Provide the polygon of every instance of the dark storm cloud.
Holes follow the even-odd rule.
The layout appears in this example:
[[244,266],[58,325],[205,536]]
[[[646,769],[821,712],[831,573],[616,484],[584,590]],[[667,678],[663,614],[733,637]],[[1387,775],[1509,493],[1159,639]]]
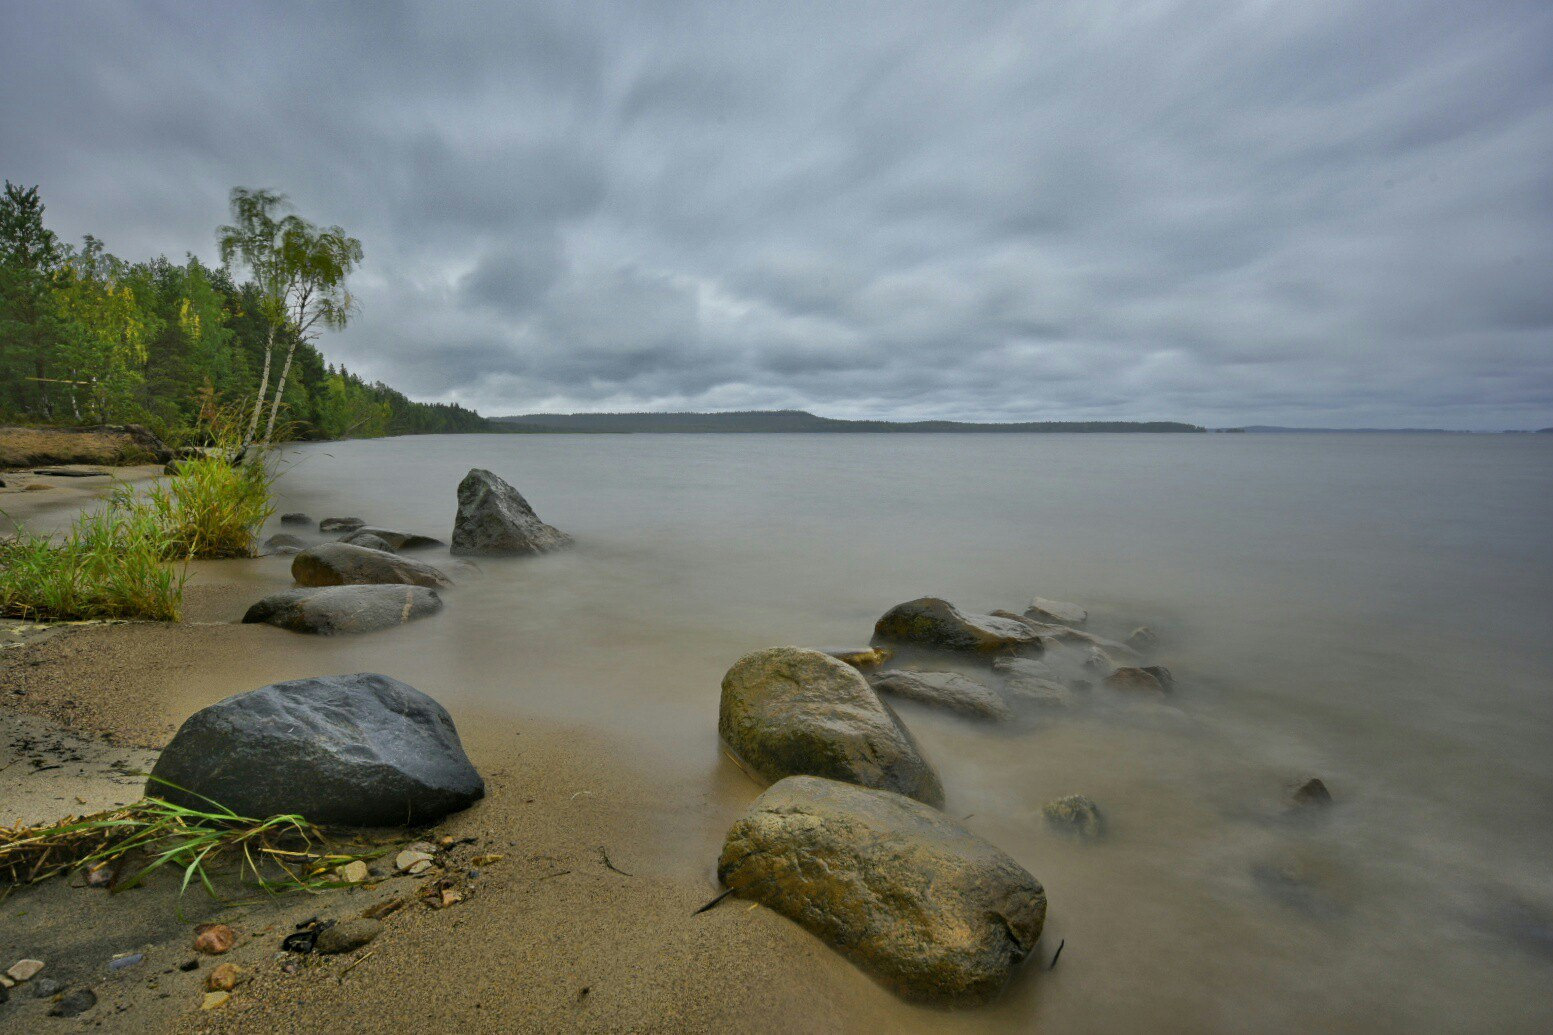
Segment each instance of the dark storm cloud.
[[121,255],[210,253],[232,184],[279,187],[312,219],[347,226],[367,247],[357,325],[325,342],[328,355],[425,398],[457,399],[485,410],[804,407],[835,415],[987,419],[1178,418],[1219,425],[1245,422],[1540,426],[1553,420],[1553,10],[1546,2],[1114,3],[231,5],[7,3],[0,52],[3,175],[42,186],[57,230],[98,233]]

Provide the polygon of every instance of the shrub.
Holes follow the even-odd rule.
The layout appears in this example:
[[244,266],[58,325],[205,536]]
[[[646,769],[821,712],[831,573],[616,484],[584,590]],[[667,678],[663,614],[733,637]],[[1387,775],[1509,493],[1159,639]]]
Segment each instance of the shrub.
[[144,505],[149,510],[160,529],[165,556],[172,559],[246,557],[256,553],[258,531],[275,509],[269,495],[274,478],[261,456],[235,467],[225,456],[219,453],[178,461],[177,476],[151,490]]

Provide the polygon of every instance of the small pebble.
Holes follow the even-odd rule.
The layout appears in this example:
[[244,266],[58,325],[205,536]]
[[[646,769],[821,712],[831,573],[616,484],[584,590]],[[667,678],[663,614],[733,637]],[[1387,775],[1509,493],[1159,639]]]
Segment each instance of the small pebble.
[[63,996],[48,1012],[50,1016],[63,1017],[74,1017],[92,1008],[97,1002],[97,997],[91,989],[78,989]]
[[33,959],[22,959],[11,966],[6,973],[13,981],[19,983],[26,982],[37,975],[45,966],[44,962]]
[[210,955],[223,954],[231,950],[235,942],[235,932],[226,924],[203,924],[195,927],[196,935],[193,946],[196,951]]
[[421,872],[428,868],[433,858],[432,853],[412,846],[398,853],[395,860],[396,869],[402,872]]
[[336,873],[341,881],[354,884],[361,883],[369,877],[369,867],[364,861],[356,860],[336,869]]
[[215,968],[207,975],[205,984],[207,991],[216,992],[229,992],[237,986],[240,976],[239,968],[230,963],[222,963]]
[[128,955],[115,958],[109,961],[108,968],[113,971],[120,971],[134,966],[140,963],[144,960],[144,953],[135,953]]
[[211,991],[205,993],[201,1005],[201,1011],[207,1011],[217,1009],[225,1005],[232,998],[229,991]]
[[32,983],[32,993],[34,997],[42,999],[49,998],[62,992],[65,987],[63,983],[48,977],[41,977]]

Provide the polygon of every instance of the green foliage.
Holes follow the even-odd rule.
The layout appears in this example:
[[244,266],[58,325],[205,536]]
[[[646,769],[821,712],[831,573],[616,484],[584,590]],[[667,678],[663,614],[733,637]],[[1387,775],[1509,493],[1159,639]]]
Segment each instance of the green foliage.
[[145,423],[168,441],[204,442],[199,422],[212,406],[243,405],[250,439],[257,437],[266,402],[270,429],[283,421],[297,439],[491,430],[480,415],[455,405],[414,403],[399,392],[326,365],[315,344],[318,332],[341,327],[355,309],[345,281],[361,261],[361,244],[338,227],[318,227],[286,211],[286,198],[272,191],[239,189],[233,192],[233,219],[217,233],[224,266],[210,268],[191,256],[179,264],[161,256],[133,264],[110,255],[94,237],[74,249],[62,245],[44,224],[44,207],[37,189],[7,184],[0,200],[0,421],[30,424]]
[[0,543],[0,615],[47,620],[138,618],[175,621],[180,615],[185,572],[166,563],[166,543],[158,517],[132,499],[127,489],[119,490],[104,510],[83,512],[61,541],[23,531]]
[[269,490],[275,478],[261,457],[235,466],[224,453],[218,452],[177,462],[178,475],[151,490],[142,506],[152,514],[166,558],[221,558],[253,556],[256,552],[257,534],[274,509]]

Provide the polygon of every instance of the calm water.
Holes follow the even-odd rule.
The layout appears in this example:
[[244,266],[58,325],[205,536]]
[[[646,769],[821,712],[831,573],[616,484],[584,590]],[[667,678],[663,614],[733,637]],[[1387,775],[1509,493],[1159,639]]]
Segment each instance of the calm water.
[[[971,609],[1022,608],[1032,594],[1085,603],[1103,627],[1155,626],[1179,686],[1171,706],[1055,717],[1034,728],[993,730],[906,705],[900,709],[943,776],[951,812],[1017,857],[1046,884],[1053,905],[1042,956],[1067,939],[1060,968],[1025,982],[1002,1004],[970,1015],[903,1014],[927,1027],[1076,1030],[1533,1030],[1553,1025],[1553,684],[1553,441],[1548,437],[1382,436],[637,436],[432,437],[308,446],[292,453],[282,506],[448,536],[457,481],[470,466],[488,467],[517,485],[544,518],[578,537],[578,550],[529,562],[483,562],[484,575],[448,593],[449,613],[392,634],[339,644],[340,667],[373,667],[408,679],[459,709],[501,711],[600,727],[627,737],[675,791],[705,786],[659,865],[703,872],[715,858],[723,826],[754,791],[719,755],[715,731],[720,675],[745,650],[779,644],[848,645],[867,641],[874,619],[895,602],[932,593]],[[1053,836],[1038,819],[1042,802],[1077,791],[1097,799],[1112,825],[1106,842],[1084,847]],[[1323,821],[1293,822],[1281,810],[1288,785],[1320,774],[1340,802]]]

